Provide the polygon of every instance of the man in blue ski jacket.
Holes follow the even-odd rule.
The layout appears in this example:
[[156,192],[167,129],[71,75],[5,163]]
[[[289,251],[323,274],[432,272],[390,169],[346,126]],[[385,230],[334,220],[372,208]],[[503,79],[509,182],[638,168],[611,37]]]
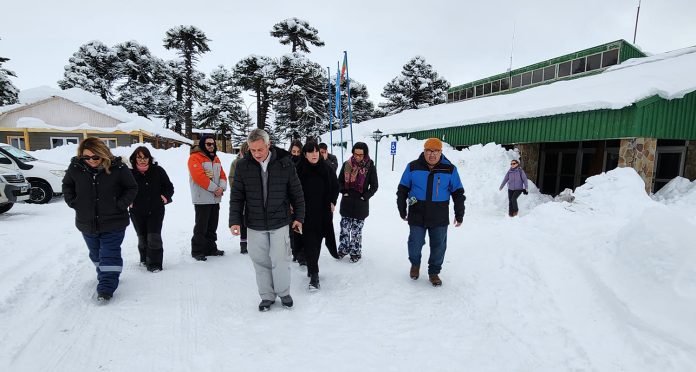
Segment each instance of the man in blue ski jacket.
[[436,287],[443,285],[439,275],[445,255],[447,239],[447,230],[449,223],[449,198],[453,199],[455,218],[455,227],[459,227],[462,223],[465,210],[464,201],[465,201],[464,190],[457,169],[447,158],[442,155],[442,142],[436,138],[429,138],[424,145],[424,150],[418,159],[409,163],[403,173],[397,192],[397,205],[401,218],[408,222],[410,229],[408,244],[409,259],[411,263],[410,276],[413,280],[418,280],[419,274],[422,248],[425,243],[425,233],[429,233],[430,253],[428,263],[429,282]]

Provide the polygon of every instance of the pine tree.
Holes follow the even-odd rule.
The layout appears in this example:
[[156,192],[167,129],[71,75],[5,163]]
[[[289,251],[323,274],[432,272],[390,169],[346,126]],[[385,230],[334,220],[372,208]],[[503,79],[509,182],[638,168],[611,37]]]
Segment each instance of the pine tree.
[[270,107],[272,103],[271,89],[274,85],[276,70],[276,62],[270,57],[251,55],[240,61],[236,64],[233,70],[233,75],[238,86],[245,90],[253,91],[252,95],[256,100],[256,110],[257,116],[256,123],[258,128],[265,129]]
[[0,106],[6,105],[13,104],[18,102],[18,95],[19,91],[8,78],[11,76],[16,78],[16,74],[12,71],[2,67],[3,63],[4,63],[10,60],[4,57],[0,57]]
[[183,86],[184,78],[184,70],[182,62],[173,60],[165,61],[157,75],[157,80],[162,82],[163,91],[157,105],[157,114],[164,119],[166,127],[169,128],[172,120],[175,122],[174,131],[178,133],[182,133],[181,128],[184,121]]
[[82,45],[79,48],[69,59],[69,64],[65,66],[64,79],[58,81],[58,85],[62,89],[77,87],[96,94],[108,102],[112,104],[113,91],[112,91],[114,83],[119,77],[118,58],[114,50],[101,42],[102,41],[94,40]]
[[176,49],[183,60],[185,73],[184,80],[184,102],[185,136],[192,139],[193,103],[196,98],[195,93],[195,87],[196,81],[194,76],[195,72],[194,68],[199,56],[204,53],[210,51],[208,43],[210,41],[202,31],[194,26],[184,26],[182,25],[168,30],[163,41],[165,49]]
[[420,56],[416,56],[409,61],[403,68],[401,75],[394,78],[384,87],[384,91],[381,95],[389,101],[379,105],[382,110],[388,115],[395,114],[408,109],[415,109],[422,108],[446,102],[446,95],[450,85],[444,78],[439,77],[430,64],[427,63],[424,58]]
[[280,58],[276,75],[277,85],[274,89],[274,109],[276,113],[275,128],[283,139],[294,139],[308,137],[315,137],[322,133],[328,120],[326,107],[327,103],[326,93],[327,82],[321,66],[299,53],[292,53]]
[[160,100],[167,99],[162,96],[164,80],[161,78],[164,62],[151,54],[148,48],[134,41],[129,41],[115,45],[114,49],[119,60],[118,68],[120,77],[116,91],[118,95],[116,102],[130,112],[134,112],[141,116],[148,117],[157,113],[157,108],[160,104]]
[[[369,94],[365,85],[351,78],[350,79],[350,91],[352,114],[352,120],[353,124],[369,120],[374,118],[374,112],[375,108],[373,102],[369,101]],[[349,125],[349,117],[350,113],[348,105],[347,86],[346,79],[341,82],[341,101],[343,124],[344,128]],[[331,93],[335,92],[335,74],[334,77],[330,82],[331,86]],[[336,129],[339,124],[334,120],[333,124]],[[335,105],[334,101],[331,106]],[[332,109],[335,113],[335,108]]]
[[274,25],[270,33],[274,37],[279,38],[280,43],[284,45],[292,44],[292,53],[300,51],[307,53],[309,53],[309,49],[307,43],[320,47],[325,45],[323,41],[318,38],[318,30],[310,26],[307,21],[298,19],[299,18],[292,18],[286,19]]
[[231,141],[234,146],[239,146],[246,141],[250,132],[254,129],[255,125],[253,121],[251,116],[245,111],[243,110],[241,120],[238,122],[233,122],[231,129]]
[[206,90],[204,94],[204,102],[197,113],[196,118],[200,128],[214,129],[222,135],[223,142],[222,151],[227,152],[226,140],[235,123],[242,123],[246,116],[241,96],[241,92],[235,85],[232,73],[220,65],[218,68],[212,71],[210,77],[206,82]]

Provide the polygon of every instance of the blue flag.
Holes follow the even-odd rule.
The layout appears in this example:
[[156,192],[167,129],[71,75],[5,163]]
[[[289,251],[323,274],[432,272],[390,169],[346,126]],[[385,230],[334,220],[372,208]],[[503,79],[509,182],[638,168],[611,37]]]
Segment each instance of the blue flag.
[[340,75],[338,72],[338,67],[337,70],[336,82],[335,101],[335,117],[340,119],[341,115],[341,109],[342,107],[341,102],[341,98],[340,79]]

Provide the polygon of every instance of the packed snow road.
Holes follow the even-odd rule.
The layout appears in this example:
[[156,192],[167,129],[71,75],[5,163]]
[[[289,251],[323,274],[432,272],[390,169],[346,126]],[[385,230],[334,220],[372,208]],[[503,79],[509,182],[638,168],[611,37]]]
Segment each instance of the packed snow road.
[[[467,196],[467,212],[461,228],[450,227],[441,288],[430,287],[423,270],[419,281],[410,280],[406,246],[408,227],[396,213],[395,190],[404,165],[417,155],[422,142],[403,140],[398,149],[409,155],[398,159],[393,173],[387,155],[379,160],[380,188],[372,202],[363,237],[363,259],[357,265],[331,258],[324,249],[320,261],[321,291],[308,293],[306,273],[292,265],[292,291],[296,306],[291,311],[274,304],[270,312],[260,314],[252,264],[226,226],[228,205],[222,204],[218,246],[228,254],[197,263],[189,254],[194,212],[189,197],[184,149],[152,152],[170,174],[175,185],[174,203],[168,206],[164,224],[164,271],[154,274],[138,265],[137,238],[130,226],[123,244],[124,269],[116,296],[105,306],[95,302],[96,277],[84,243],[73,222],[74,214],[59,198],[46,205],[18,205],[0,217],[0,365],[1,371],[252,370],[281,367],[285,370],[386,371],[423,370],[529,371],[688,371],[696,364],[696,255],[690,231],[695,227],[696,188],[658,203],[646,196],[635,172],[619,170],[598,176],[579,189],[574,203],[553,202],[535,192],[521,199],[520,218],[505,218],[506,195],[497,189],[511,154],[496,146],[476,147],[464,152],[444,152],[460,169]],[[65,159],[74,149],[36,154]],[[224,167],[229,167],[231,156],[222,157]],[[118,155],[128,155],[131,149],[117,149]]]

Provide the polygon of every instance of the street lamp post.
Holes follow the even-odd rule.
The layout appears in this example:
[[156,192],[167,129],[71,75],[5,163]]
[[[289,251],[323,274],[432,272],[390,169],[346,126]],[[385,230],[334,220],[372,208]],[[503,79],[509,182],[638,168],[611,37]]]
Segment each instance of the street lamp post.
[[375,141],[375,153],[374,157],[375,163],[375,167],[377,166],[378,150],[378,143],[380,142],[381,138],[385,136],[382,131],[381,132],[378,128],[377,130],[373,132],[372,137]]

